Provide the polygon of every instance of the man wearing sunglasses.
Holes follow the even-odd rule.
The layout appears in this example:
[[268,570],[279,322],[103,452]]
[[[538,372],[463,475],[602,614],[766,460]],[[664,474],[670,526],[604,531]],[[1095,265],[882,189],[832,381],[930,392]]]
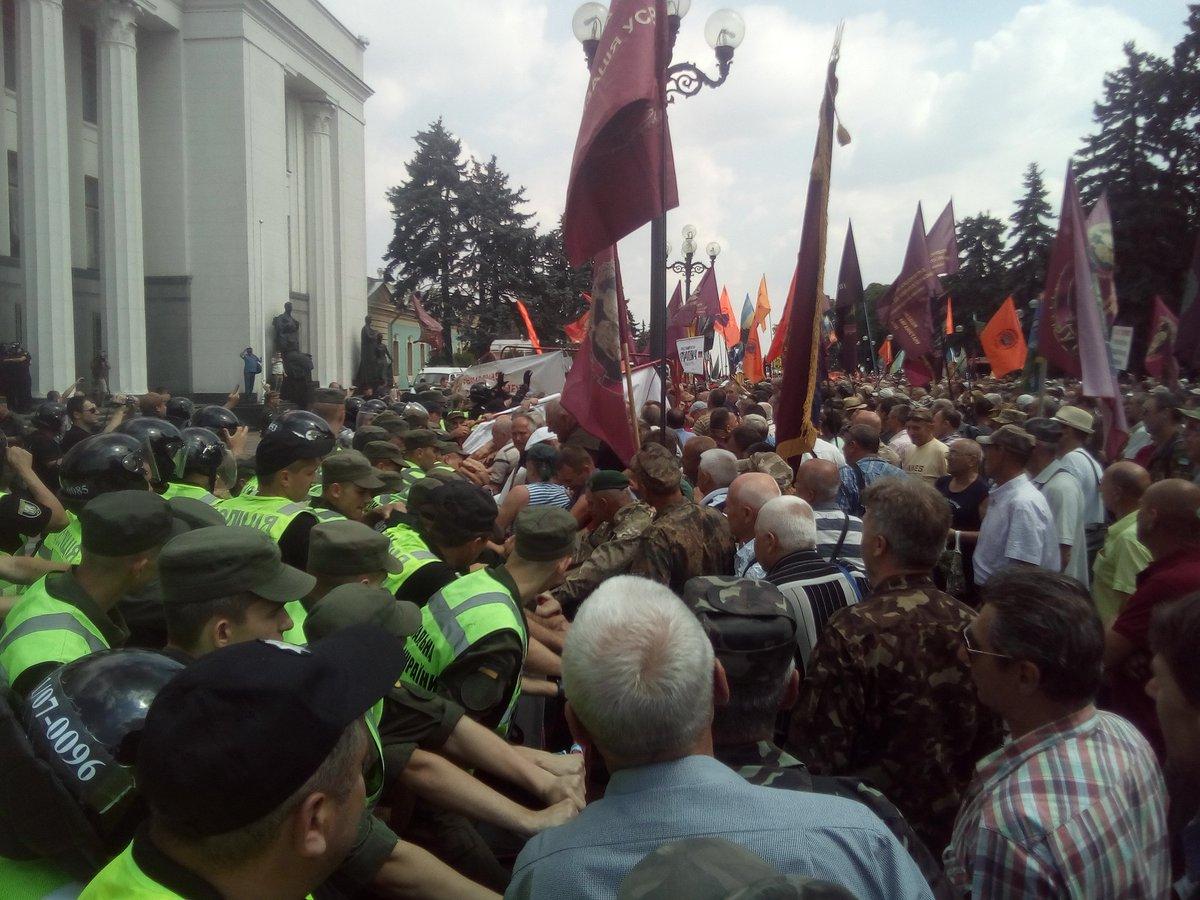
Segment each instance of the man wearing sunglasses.
[[61,442],[63,453],[84,439],[97,432],[100,424],[98,408],[93,400],[84,395],[76,394],[67,400],[66,409],[71,426],[64,435]]
[[959,658],[969,665],[980,701],[1003,717],[1012,740],[980,761],[966,793],[944,859],[946,874],[958,893],[981,897],[1162,897],[1168,894],[1171,874],[1165,815],[1165,789],[1152,748],[1130,722],[1095,707],[1104,653],[1104,630],[1089,594],[1074,578],[1022,565],[999,572],[983,586],[981,614],[964,629]]

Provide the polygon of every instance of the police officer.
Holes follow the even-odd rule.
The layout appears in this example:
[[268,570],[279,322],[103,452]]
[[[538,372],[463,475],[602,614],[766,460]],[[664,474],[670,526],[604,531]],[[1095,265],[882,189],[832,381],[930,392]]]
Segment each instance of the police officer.
[[335,512],[314,510],[308,502],[309,492],[322,460],[334,450],[335,437],[325,420],[308,411],[290,411],[278,417],[266,429],[255,451],[255,467],[258,480],[257,493],[248,496],[244,490],[238,497],[220,501],[218,508],[230,525],[243,525],[263,531],[278,543],[284,563],[303,569],[307,561],[309,533],[319,520],[341,517]]
[[180,664],[156,652],[124,649],[98,652],[58,668],[37,684],[24,704],[20,720],[9,696],[0,697],[0,736],[6,776],[0,784],[0,806],[11,813],[0,825],[0,882],[6,896],[16,898],[74,897],[84,884],[132,838],[138,815],[129,738],[140,731],[153,696],[181,669]]
[[402,642],[378,629],[360,627],[342,631],[309,650],[267,641],[250,641],[219,649],[194,662],[161,690],[149,710],[138,751],[137,784],[150,810],[150,821],[127,848],[93,879],[81,896],[93,900],[112,898],[227,896],[302,897],[326,879],[353,849],[366,808],[365,767],[374,751],[362,717],[392,686],[403,664]]
[[178,429],[167,420],[146,416],[140,416],[122,424],[117,431],[135,438],[149,449],[153,464],[151,468],[151,487],[160,494],[164,493],[175,468],[176,458],[184,444],[184,440]]
[[123,645],[129,633],[117,606],[123,597],[155,580],[159,548],[171,536],[172,518],[166,501],[149,491],[122,491],[98,496],[80,511],[82,561],[70,571],[47,576],[30,587],[6,617],[0,637],[0,665],[17,695],[23,696],[52,669],[93,652]]
[[406,501],[408,492],[417,481],[423,478],[440,463],[438,446],[442,440],[430,429],[414,429],[405,434],[405,457],[408,467],[402,474],[405,480],[404,486],[398,494],[398,500]]
[[343,450],[326,458],[322,465],[322,488],[319,498],[312,502],[313,508],[334,512],[345,518],[362,522],[373,497],[385,487],[386,483],[363,454],[355,450]]
[[373,419],[371,426],[383,429],[387,434],[387,440],[392,443],[399,449],[403,450],[405,446],[405,438],[410,429],[408,423],[397,413],[390,409],[382,412]]
[[[225,445],[216,433],[206,428],[190,427],[181,430],[182,450],[172,471],[170,482],[162,493],[165,498],[187,497],[214,507],[219,499],[214,493],[217,486],[218,475],[229,458]],[[236,477],[235,473],[225,481],[231,486]]]
[[173,397],[167,401],[165,418],[181,431],[190,426],[192,417],[196,409],[193,401],[186,397]]
[[61,458],[63,454],[61,442],[66,416],[66,408],[62,403],[46,401],[39,405],[30,416],[29,423],[32,429],[24,438],[25,447],[32,453],[34,470],[42,482],[48,485],[55,485]]
[[366,446],[369,442],[380,441],[388,441],[388,432],[373,425],[365,425],[356,429],[354,438],[351,448],[363,452]]
[[894,805],[877,791],[855,778],[813,777],[804,764],[773,743],[778,714],[790,710],[798,697],[799,679],[795,664],[797,633],[796,613],[779,588],[766,581],[720,576],[700,576],[685,582],[683,601],[700,621],[724,670],[729,688],[729,702],[715,709],[713,725],[714,756],[753,784],[793,790],[830,794],[864,803],[884,821],[912,856],[939,897],[951,895],[940,866]]
[[338,446],[345,449],[350,447],[353,436],[353,430],[346,427],[346,392],[336,388],[318,388],[313,393],[309,408],[312,412],[326,421],[332,431],[337,437]]
[[566,510],[542,507],[523,511],[517,518],[514,551],[502,567],[480,569],[459,578],[434,595],[422,611],[422,631],[407,640],[408,661],[401,679],[404,683],[425,691],[436,691],[454,700],[478,721],[506,735],[520,692],[520,675],[528,653],[529,641],[523,606],[560,581],[576,548],[576,522]]
[[263,532],[240,526],[230,526],[179,535],[167,543],[160,554],[159,569],[167,630],[167,652],[188,662],[227,645],[255,639],[289,640],[293,643],[303,643],[302,631],[294,633],[289,607],[300,609],[299,600],[313,589],[315,578],[282,562],[278,546]]
[[316,580],[315,586],[304,594],[304,608],[308,609],[336,587],[346,584],[355,583],[378,588],[389,575],[400,571],[400,562],[391,554],[389,539],[358,521],[342,519],[319,523],[311,531],[306,569]]
[[73,565],[80,561],[80,527],[77,515],[80,509],[94,498],[110,492],[129,490],[149,490],[148,458],[144,446],[131,436],[112,433],[92,436],[73,447],[63,458],[59,473],[59,492],[67,512],[67,526],[60,531],[47,535],[36,550],[40,558]]
[[382,440],[375,440],[366,443],[362,448],[362,453],[378,470],[400,474],[408,467],[403,450],[390,441]]
[[26,449],[9,445],[7,437],[0,433],[0,475],[8,475],[25,485],[22,493],[0,492],[0,552],[13,553],[19,551],[26,539],[61,530],[68,524],[67,514],[55,493],[41,481],[34,470],[32,456]]

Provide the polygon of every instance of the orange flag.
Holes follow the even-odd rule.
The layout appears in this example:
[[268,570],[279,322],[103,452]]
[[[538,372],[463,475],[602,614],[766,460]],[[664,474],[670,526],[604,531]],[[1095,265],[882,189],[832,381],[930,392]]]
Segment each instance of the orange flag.
[[756,329],[751,329],[746,340],[745,349],[742,365],[743,369],[743,374],[747,382],[753,384],[763,381],[765,377],[761,339],[761,333]]
[[[778,326],[775,330],[774,336],[766,358],[766,363],[771,363],[780,358],[786,350],[791,310],[792,300],[796,284],[796,274],[794,271],[783,313]],[[759,322],[757,309],[756,311],[755,323]],[[760,293],[760,301],[764,295]],[[768,313],[770,308],[768,303],[767,309]]]
[[521,300],[514,298],[519,314],[526,329],[529,340],[531,345],[537,354],[542,354],[542,350],[539,339],[528,311],[525,305]]
[[954,335],[954,327],[952,307],[952,299],[948,294],[947,298],[947,302],[945,324],[945,335]]
[[890,338],[885,340],[880,346],[878,352],[878,357],[885,368],[890,367],[893,361],[893,355],[892,342]]
[[721,319],[714,321],[714,330],[718,330],[723,334],[727,348],[736,347],[741,341],[741,333],[739,319],[734,313],[727,288],[723,287],[721,292],[720,299]]
[[981,346],[991,366],[994,377],[1001,377],[1013,371],[1024,369],[1027,355],[1027,345],[1016,310],[1013,298],[1009,296],[1004,302],[990,320],[981,333]]

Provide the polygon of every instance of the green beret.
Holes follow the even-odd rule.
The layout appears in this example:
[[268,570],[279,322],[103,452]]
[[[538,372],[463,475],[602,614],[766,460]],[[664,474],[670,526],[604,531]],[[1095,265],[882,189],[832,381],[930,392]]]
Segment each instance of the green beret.
[[517,515],[514,529],[516,553],[522,558],[531,561],[553,561],[572,556],[576,548],[578,527],[574,516],[566,510],[554,507],[528,507]]
[[307,570],[313,574],[323,576],[353,575],[374,572],[400,573],[403,565],[390,553],[390,539],[362,523],[346,519],[319,523],[310,532]]
[[135,555],[160,546],[171,537],[173,520],[167,501],[149,490],[130,490],[103,494],[90,501],[79,513],[81,532],[81,545],[84,550],[106,557],[122,557]]
[[278,545],[264,532],[244,526],[227,526],[223,528],[202,528],[172,538],[163,548],[158,565],[164,603],[171,604],[203,602],[247,592],[280,604],[298,600],[309,594],[315,585],[315,578],[282,562]]
[[356,582],[336,587],[314,604],[308,612],[303,626],[306,638],[311,642],[317,642],[333,633],[358,624],[371,624],[398,638],[409,637],[421,628],[421,612],[413,603],[397,600],[386,588],[370,587]]
[[620,490],[628,487],[630,483],[628,476],[623,472],[612,470],[599,470],[594,472],[588,483],[588,489],[593,492],[597,492],[613,490]]

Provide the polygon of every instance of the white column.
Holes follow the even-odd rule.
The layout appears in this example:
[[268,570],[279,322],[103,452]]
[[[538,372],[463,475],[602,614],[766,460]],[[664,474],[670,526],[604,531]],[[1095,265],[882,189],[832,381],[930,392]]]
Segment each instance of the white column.
[[7,154],[7,118],[4,100],[5,96],[3,75],[5,63],[4,42],[4,18],[0,14],[0,255],[11,256],[11,241],[9,207],[10,201]]
[[71,265],[68,137],[64,55],[63,9],[61,0],[17,0],[17,25],[20,192],[22,211],[21,253],[28,327],[27,344],[33,358],[33,388],[36,393],[66,389],[75,379],[73,290]]
[[143,233],[135,6],[131,0],[104,0],[97,13],[99,113],[99,177],[103,291],[106,319],[107,352],[111,368],[111,390],[127,393],[144,393],[147,389],[147,364]]
[[338,328],[332,178],[331,135],[334,107],[326,101],[305,102],[305,131],[307,280],[311,334],[310,347],[315,366],[314,377],[323,385],[342,377],[338,371]]

